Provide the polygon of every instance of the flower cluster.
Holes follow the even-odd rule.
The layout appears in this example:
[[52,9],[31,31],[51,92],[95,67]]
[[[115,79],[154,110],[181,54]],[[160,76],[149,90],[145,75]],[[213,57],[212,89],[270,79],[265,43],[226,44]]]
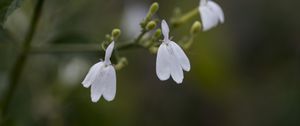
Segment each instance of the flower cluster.
[[[166,21],[162,19],[161,24],[161,29],[159,29],[155,32],[154,39],[150,39],[154,41],[162,34],[163,38],[162,42],[156,46],[150,42],[145,42],[144,47],[149,47],[149,50],[153,50],[157,53],[156,66],[156,73],[159,80],[163,81],[167,80],[171,77],[178,84],[182,84],[184,77],[183,71],[189,72],[191,68],[190,62],[188,58],[179,43],[170,40],[169,35],[170,30],[168,25]],[[106,49],[105,53],[105,57],[104,61],[101,61],[92,66],[89,71],[82,83],[84,87],[88,88],[91,87],[91,96],[92,102],[96,102],[103,96],[107,101],[111,101],[115,98],[116,90],[116,68],[119,68],[118,64],[113,66],[110,60],[111,57],[115,48],[115,41],[118,36],[119,38],[120,30],[113,30],[112,37],[108,36],[107,38],[111,41]],[[214,2],[210,0],[200,0],[199,12],[201,17],[202,23],[202,30],[206,31],[214,27],[219,23],[224,23],[224,15],[222,10],[219,5]],[[158,4],[156,3],[151,6],[151,7],[149,12],[146,17],[142,22],[141,25],[143,33],[139,36],[137,40],[141,39],[146,32],[155,28],[157,20],[151,20],[151,18],[158,9]],[[201,24],[196,21],[191,29],[191,34],[195,33],[201,28]],[[138,44],[139,41],[131,43],[134,44]],[[121,60],[121,64],[127,60]]]

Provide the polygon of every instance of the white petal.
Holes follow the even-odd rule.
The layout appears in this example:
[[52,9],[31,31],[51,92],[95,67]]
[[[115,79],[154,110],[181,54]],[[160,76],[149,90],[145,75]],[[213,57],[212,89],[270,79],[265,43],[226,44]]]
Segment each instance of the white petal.
[[183,69],[183,70],[188,71],[190,71],[190,62],[188,58],[180,46],[175,43],[176,42],[171,41],[170,44],[172,46],[175,56],[178,60],[178,61]]
[[97,102],[100,98],[103,92],[105,85],[103,82],[103,81],[106,77],[107,76],[107,72],[108,72],[106,68],[105,70],[105,65],[102,65],[96,75],[96,79],[93,82],[91,86],[91,96],[92,102]]
[[116,73],[114,67],[111,65],[106,68],[104,69],[107,69],[106,76],[102,82],[105,86],[104,87],[103,97],[108,101],[112,101],[115,97],[116,91]]
[[203,26],[203,31],[206,31],[214,27],[218,24],[219,19],[217,18],[219,18],[209,7],[205,6],[200,6],[199,9],[202,22]]
[[169,27],[166,21],[164,20],[162,20],[161,26],[163,35],[165,40],[169,39]]
[[84,87],[88,88],[96,78],[96,75],[99,70],[99,69],[103,63],[104,62],[99,62],[95,64],[90,68],[90,69],[88,73],[82,83]]
[[181,84],[183,81],[184,77],[182,67],[181,69],[180,64],[176,63],[175,63],[171,65],[172,69],[171,67],[171,75],[173,79],[177,84]]
[[170,75],[169,60],[170,58],[168,53],[169,53],[167,49],[166,44],[162,43],[164,44],[161,44],[159,48],[157,53],[156,68],[156,73],[159,79],[163,81],[164,80],[165,80],[169,79]]
[[219,17],[219,21],[222,23],[224,23],[224,15],[223,11],[220,6],[216,3],[212,1],[208,1],[207,6],[209,6],[210,7],[212,11],[214,11],[215,14]]
[[110,64],[110,60],[114,47],[114,41],[110,42],[112,43],[107,47],[105,54],[105,61],[106,65],[109,65]]
[[170,46],[167,46],[169,54],[169,62],[170,62],[169,64],[171,75],[174,81],[179,84],[182,83],[184,77],[183,75],[183,71],[181,66],[180,63],[175,55],[177,55],[174,52],[173,47],[172,49],[172,45],[168,45]]

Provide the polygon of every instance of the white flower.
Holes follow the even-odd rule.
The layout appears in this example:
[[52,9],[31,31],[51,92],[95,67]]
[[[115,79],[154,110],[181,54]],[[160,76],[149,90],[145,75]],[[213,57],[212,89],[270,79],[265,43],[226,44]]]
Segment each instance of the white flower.
[[220,6],[216,3],[210,0],[200,0],[199,10],[202,21],[203,26],[203,30],[206,31],[218,25],[218,23],[224,23],[224,14]]
[[183,72],[183,70],[188,71],[190,71],[190,64],[189,60],[180,46],[179,46],[174,42],[169,39],[169,29],[168,25],[165,20],[163,20],[161,25],[164,38],[163,42],[160,46],[158,50],[157,56],[156,67],[156,73],[159,79],[163,81],[169,79],[171,75],[173,79],[178,84],[182,83],[184,77]]
[[116,73],[114,68],[111,64],[110,58],[112,54],[112,52],[114,48],[114,42],[112,42],[107,48],[106,50],[105,59],[104,61],[101,61],[92,66],[89,71],[83,82],[82,81],[83,86],[87,88],[91,86],[91,96],[92,102],[96,102],[100,99],[101,95],[108,101],[112,101],[114,99],[116,92]]

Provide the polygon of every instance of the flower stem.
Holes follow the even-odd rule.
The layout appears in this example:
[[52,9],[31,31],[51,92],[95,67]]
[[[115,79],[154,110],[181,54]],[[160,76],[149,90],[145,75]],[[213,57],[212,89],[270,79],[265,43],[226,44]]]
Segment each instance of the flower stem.
[[[104,54],[105,51],[101,49],[99,49],[99,44],[56,44],[48,46],[35,47],[33,46],[30,52],[31,55],[40,54],[56,54],[67,53],[65,54],[74,53],[99,53],[99,52]],[[116,47],[114,47],[118,50],[125,50],[129,48],[137,47],[139,47],[134,45],[137,45],[133,42],[127,42],[122,44],[116,43]]]
[[172,23],[172,27],[177,27],[191,19],[195,16],[199,14],[199,11],[197,6],[196,8],[186,13],[178,18],[176,18],[170,23]]
[[2,116],[4,118],[6,118],[6,115],[8,111],[8,108],[14,93],[19,83],[20,77],[27,59],[29,53],[31,49],[31,45],[33,38],[34,34],[35,34],[38,23],[42,12],[42,8],[44,1],[45,0],[38,0],[35,6],[35,7],[32,19],[26,36],[23,43],[19,54],[13,67],[9,77],[9,82],[8,89],[4,94],[3,101],[1,102]]
[[134,42],[134,44],[138,44],[141,40],[143,37],[147,32],[146,30],[142,30],[141,34],[138,36]]

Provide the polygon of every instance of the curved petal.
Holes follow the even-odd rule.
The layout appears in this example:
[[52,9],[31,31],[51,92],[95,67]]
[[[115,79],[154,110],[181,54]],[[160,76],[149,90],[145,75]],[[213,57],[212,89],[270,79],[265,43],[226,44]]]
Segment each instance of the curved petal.
[[115,98],[116,90],[116,73],[114,67],[111,65],[105,68],[106,70],[107,68],[106,77],[102,82],[105,86],[104,87],[103,96],[107,101],[111,101]]
[[182,69],[180,66],[180,64],[176,63],[175,63],[170,66],[172,66],[171,71],[171,75],[173,79],[177,84],[181,84],[183,81],[184,77]]
[[168,62],[169,58],[169,54],[167,53],[169,53],[167,49],[166,44],[162,43],[164,44],[161,44],[158,50],[156,64],[156,73],[159,79],[163,81],[169,79],[170,75],[169,60]]
[[183,69],[183,70],[188,71],[190,71],[190,62],[188,58],[180,46],[175,43],[176,42],[171,41],[170,44],[172,46],[175,56]]
[[90,69],[88,73],[82,83],[84,87],[88,88],[96,78],[97,72],[98,72],[100,67],[101,67],[102,64],[103,66],[103,62],[99,62],[95,64],[90,68]]
[[103,92],[105,84],[103,82],[107,75],[107,69],[105,69],[105,65],[102,65],[99,69],[99,70],[96,75],[96,79],[92,82],[91,89],[91,96],[92,102],[97,102],[100,98]]
[[169,39],[169,27],[166,21],[164,20],[162,20],[161,26],[163,35],[165,40],[168,39]]
[[183,75],[183,71],[181,66],[176,56],[174,55],[176,55],[172,47],[172,45],[168,46],[167,46],[169,54],[169,62],[170,62],[169,64],[171,75],[174,81],[178,84],[182,83],[184,77]]
[[223,11],[220,6],[216,3],[212,1],[208,1],[207,6],[209,6],[214,13],[219,17],[219,21],[222,23],[224,23],[225,19],[224,20],[224,15]]
[[105,54],[105,64],[107,65],[111,64],[110,61],[111,56],[114,48],[114,41],[110,42],[112,43],[107,47]]
[[203,26],[203,31],[206,31],[214,27],[218,24],[218,19],[219,21],[218,17],[211,9],[206,6],[200,6],[199,9],[202,22]]

